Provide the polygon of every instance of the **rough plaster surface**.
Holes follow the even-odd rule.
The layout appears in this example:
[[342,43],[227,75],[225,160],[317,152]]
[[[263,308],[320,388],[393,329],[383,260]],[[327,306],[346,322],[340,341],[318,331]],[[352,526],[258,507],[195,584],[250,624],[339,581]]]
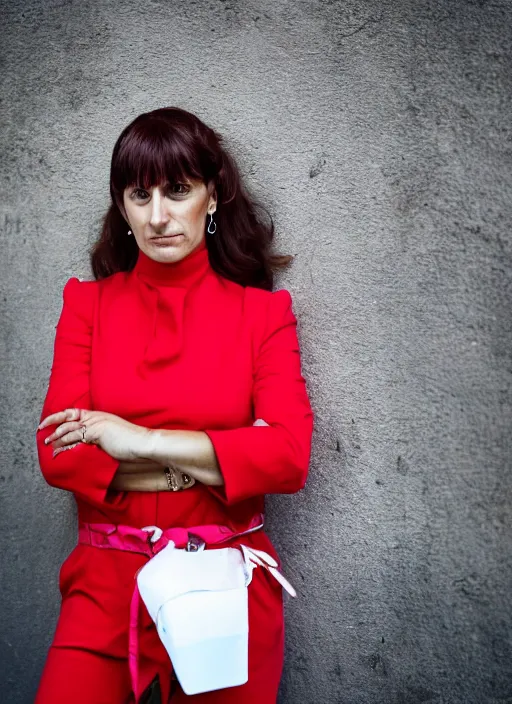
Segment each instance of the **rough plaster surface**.
[[109,155],[120,130],[138,113],[167,104],[192,110],[225,135],[254,192],[265,200],[276,217],[278,249],[297,255],[293,267],[276,282],[292,292],[302,346],[303,366],[316,416],[310,480],[302,494],[268,500],[269,529],[300,598],[286,601],[287,653],[279,704],[503,704],[512,702],[510,425],[511,421],[511,91],[512,5],[504,0],[284,1],[136,2],[49,0],[2,3],[1,69],[1,160],[2,412],[1,514],[2,556],[1,700],[10,704],[31,703],[58,613],[57,569],[76,539],[72,498],[46,485],[39,472],[33,438],[46,388],[63,284],[70,275],[89,276],[87,253],[107,203]]

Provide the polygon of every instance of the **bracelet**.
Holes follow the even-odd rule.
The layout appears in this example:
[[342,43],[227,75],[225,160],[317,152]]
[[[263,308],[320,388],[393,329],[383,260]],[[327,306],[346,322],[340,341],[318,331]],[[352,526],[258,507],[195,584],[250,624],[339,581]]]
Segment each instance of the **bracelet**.
[[191,484],[192,480],[190,476],[185,473],[181,473],[182,483],[183,481],[183,486],[179,486],[178,481],[177,483],[176,475],[172,472],[170,467],[165,467],[164,470],[169,490],[174,492],[181,491],[186,488]]
[[164,470],[169,490],[175,492],[181,490],[177,483],[175,475],[171,471],[169,467],[165,467]]

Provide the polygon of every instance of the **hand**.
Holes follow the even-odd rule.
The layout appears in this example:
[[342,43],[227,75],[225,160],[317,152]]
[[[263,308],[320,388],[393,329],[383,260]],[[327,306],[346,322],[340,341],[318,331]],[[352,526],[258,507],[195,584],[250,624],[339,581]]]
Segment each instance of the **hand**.
[[134,460],[145,456],[150,442],[151,429],[134,424],[116,415],[100,411],[94,411],[83,409],[70,408],[47,416],[38,426],[38,430],[53,424],[58,426],[54,432],[45,439],[46,444],[51,443],[54,450],[54,456],[60,452],[73,448],[83,441],[83,433],[87,444],[96,444],[116,460]]

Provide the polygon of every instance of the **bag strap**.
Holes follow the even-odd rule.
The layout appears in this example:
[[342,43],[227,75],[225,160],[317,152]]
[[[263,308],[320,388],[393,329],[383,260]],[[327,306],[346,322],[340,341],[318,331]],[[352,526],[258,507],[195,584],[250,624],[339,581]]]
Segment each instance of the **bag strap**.
[[251,577],[252,577],[252,572],[255,567],[260,566],[266,569],[292,597],[297,597],[296,591],[289,581],[286,579],[278,569],[278,563],[266,552],[241,544],[239,545],[242,552]]

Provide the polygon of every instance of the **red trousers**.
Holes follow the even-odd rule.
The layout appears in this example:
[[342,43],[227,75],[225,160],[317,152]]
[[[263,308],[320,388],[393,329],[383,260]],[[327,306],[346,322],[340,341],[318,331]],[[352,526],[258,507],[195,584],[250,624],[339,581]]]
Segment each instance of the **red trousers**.
[[[261,567],[254,570],[252,581],[248,588],[249,592],[249,681],[244,685],[202,694],[186,696],[179,686],[170,694],[172,667],[164,647],[152,650],[150,658],[142,651],[139,656],[146,669],[153,667],[159,675],[162,687],[162,704],[183,704],[187,702],[202,704],[275,704],[282,670],[284,638],[282,592],[280,585]],[[133,699],[127,658],[117,658],[81,647],[65,647],[54,644],[50,647],[34,704],[131,704]],[[72,616],[75,620],[80,617],[75,609]],[[66,618],[66,613],[61,611],[60,619]]]

